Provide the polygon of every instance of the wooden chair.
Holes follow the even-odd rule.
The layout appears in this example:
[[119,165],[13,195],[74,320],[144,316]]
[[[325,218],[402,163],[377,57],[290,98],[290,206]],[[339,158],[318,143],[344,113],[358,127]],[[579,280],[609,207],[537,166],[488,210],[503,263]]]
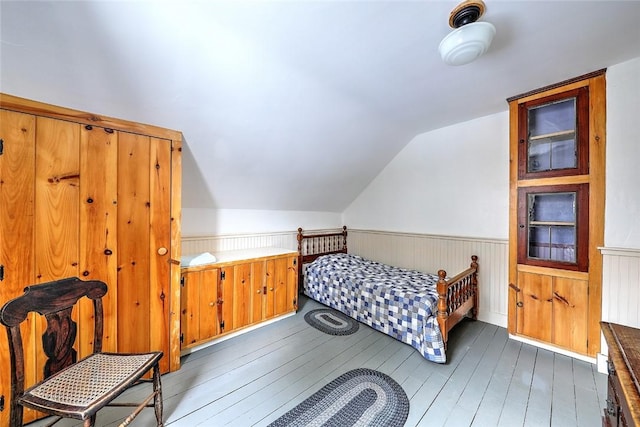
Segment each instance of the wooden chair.
[[[63,418],[72,418],[84,421],[84,426],[94,426],[97,411],[106,406],[122,406],[135,407],[135,411],[123,421],[121,426],[126,426],[146,407],[154,407],[158,427],[162,425],[162,398],[159,361],[164,353],[126,354],[102,353],[103,312],[102,297],[107,293],[107,284],[98,280],[83,281],[75,277],[26,287],[23,295],[6,303],[0,311],[0,322],[7,328],[11,361],[11,380],[10,427],[22,426],[24,406],[58,417],[51,425]],[[24,353],[20,325],[31,311],[46,316],[47,328],[42,338],[44,352],[48,359],[44,367],[44,380],[24,391]],[[76,360],[76,351],[73,347],[78,327],[71,317],[73,307],[79,299],[86,296],[93,301],[95,325],[94,332],[94,353],[79,361]],[[154,391],[141,403],[117,403],[111,402],[127,389],[141,381],[152,381]],[[152,380],[146,380],[141,378],[152,369]]]

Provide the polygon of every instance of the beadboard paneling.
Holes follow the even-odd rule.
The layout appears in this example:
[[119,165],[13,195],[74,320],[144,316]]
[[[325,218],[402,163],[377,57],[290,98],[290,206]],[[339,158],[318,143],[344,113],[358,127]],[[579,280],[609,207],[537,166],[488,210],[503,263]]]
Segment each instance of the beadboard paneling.
[[443,268],[448,274],[453,275],[467,268],[471,262],[471,255],[477,255],[479,259],[479,282],[480,296],[479,319],[505,328],[507,323],[508,255],[508,240],[499,240],[455,237],[359,230],[349,230],[348,243],[348,251],[376,261],[398,266],[429,272],[436,272]]
[[602,307],[602,320],[634,327],[640,328],[640,250],[634,249],[602,248],[603,260]]
[[214,254],[221,251],[237,250],[268,247],[274,247],[286,249],[297,250],[297,232],[282,232],[278,233],[248,234],[192,237],[186,237],[182,239],[182,247],[183,255],[190,255],[205,252],[210,252]]
[[[349,229],[347,238],[349,252],[377,261],[401,267],[436,273],[438,269],[444,269],[452,275],[467,268],[471,262],[471,255],[479,256],[480,320],[506,328],[507,315],[508,241],[499,240],[438,236]],[[191,237],[185,237],[182,241],[183,254],[187,255],[205,252],[215,253],[220,251],[272,247],[297,250],[297,232]],[[313,232],[324,232],[336,230],[313,230]]]

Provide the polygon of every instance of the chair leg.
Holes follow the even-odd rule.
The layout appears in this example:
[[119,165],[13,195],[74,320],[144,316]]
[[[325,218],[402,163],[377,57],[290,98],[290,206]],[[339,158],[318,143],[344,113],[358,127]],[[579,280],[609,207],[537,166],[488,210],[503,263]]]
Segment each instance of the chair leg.
[[156,362],[153,369],[153,389],[155,393],[154,402],[154,409],[158,427],[163,427],[163,402],[162,393],[161,378],[159,366]]

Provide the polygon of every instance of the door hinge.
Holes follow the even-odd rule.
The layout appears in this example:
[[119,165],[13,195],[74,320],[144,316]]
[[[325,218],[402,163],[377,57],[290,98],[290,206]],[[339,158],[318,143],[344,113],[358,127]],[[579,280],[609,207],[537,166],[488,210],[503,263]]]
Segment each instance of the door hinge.
[[220,321],[220,325],[221,331],[224,331],[225,325],[224,319],[221,323]]
[[181,286],[184,287],[185,285],[185,277],[183,277],[185,276],[181,277],[180,282]]
[[225,280],[226,275],[225,271],[221,270],[220,276],[220,280]]
[[0,411],[3,411],[5,406],[5,399],[4,395],[0,395]]
[[0,139],[0,155],[3,155],[4,143],[3,139]]
[[184,343],[184,335],[182,332],[180,335],[180,343]]
[[0,265],[0,281],[3,281],[4,279],[4,265]]

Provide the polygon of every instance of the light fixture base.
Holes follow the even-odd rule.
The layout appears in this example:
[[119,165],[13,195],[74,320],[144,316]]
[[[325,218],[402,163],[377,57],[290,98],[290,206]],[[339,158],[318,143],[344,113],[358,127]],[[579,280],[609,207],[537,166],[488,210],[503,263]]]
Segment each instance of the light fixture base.
[[455,7],[450,14],[449,25],[452,28],[458,28],[462,26],[476,21],[484,14],[486,7],[482,0],[466,0]]

